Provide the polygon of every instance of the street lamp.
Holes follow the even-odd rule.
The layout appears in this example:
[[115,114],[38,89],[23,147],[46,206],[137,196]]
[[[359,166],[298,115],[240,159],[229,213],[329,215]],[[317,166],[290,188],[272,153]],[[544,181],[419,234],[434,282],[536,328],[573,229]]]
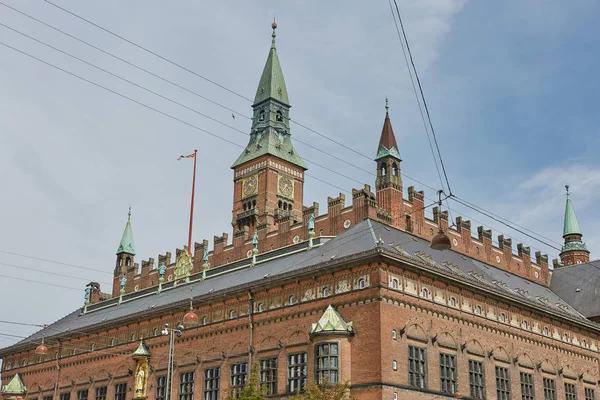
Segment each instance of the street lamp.
[[166,322],[164,328],[161,333],[166,336],[169,335],[169,347],[168,366],[166,387],[168,388],[166,395],[166,400],[171,400],[172,388],[174,356],[174,336],[181,337],[184,329],[198,325],[198,316],[193,310],[192,303],[192,299],[190,299],[190,310],[183,316],[183,323],[179,323],[176,328],[169,328],[169,324]]
[[36,355],[45,356],[48,354],[48,350],[47,345],[46,347],[44,343],[45,333],[45,329],[46,325],[43,325],[42,336],[42,341],[40,345],[35,349],[35,353]]

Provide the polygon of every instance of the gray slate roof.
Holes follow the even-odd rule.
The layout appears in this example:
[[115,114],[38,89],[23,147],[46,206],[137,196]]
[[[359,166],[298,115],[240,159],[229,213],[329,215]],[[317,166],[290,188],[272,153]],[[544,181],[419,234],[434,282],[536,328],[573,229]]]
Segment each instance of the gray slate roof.
[[[75,331],[88,332],[96,325],[113,323],[117,325],[123,320],[149,311],[177,307],[185,310],[191,295],[197,301],[208,298],[235,288],[258,286],[269,280],[295,275],[305,269],[319,268],[319,264],[326,263],[365,252],[377,251],[379,238],[384,241],[382,247],[385,252],[396,254],[426,265],[431,270],[453,275],[469,280],[475,285],[502,293],[519,301],[524,301],[539,309],[587,322],[575,309],[567,305],[563,299],[546,287],[452,251],[435,251],[429,248],[428,241],[372,220],[366,219],[334,238],[317,238],[313,249],[308,250],[305,242],[258,256],[258,263],[251,268],[248,259],[222,267],[210,270],[205,281],[192,279],[191,283],[174,287],[172,282],[163,286],[163,292],[156,293],[156,287],[125,295],[121,304],[115,299],[90,306],[86,315],[79,309],[50,325],[46,329],[46,338]],[[41,331],[18,343],[0,351],[0,356],[9,353],[13,347],[41,340]],[[541,301],[538,297],[548,300]]]
[[553,272],[550,288],[564,299],[582,314],[588,318],[600,316],[600,260],[596,260],[588,263],[556,268]]

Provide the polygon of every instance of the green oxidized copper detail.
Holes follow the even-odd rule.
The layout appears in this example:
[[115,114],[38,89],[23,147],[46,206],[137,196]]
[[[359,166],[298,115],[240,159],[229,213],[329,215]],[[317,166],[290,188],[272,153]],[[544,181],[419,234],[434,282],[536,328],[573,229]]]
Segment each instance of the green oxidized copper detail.
[[121,241],[116,254],[127,253],[135,256],[135,253],[133,237],[130,218],[131,216],[131,206],[129,210],[127,223],[123,233]]
[[388,149],[384,146],[382,144],[376,156],[376,160],[387,156],[391,156],[399,159],[400,155],[398,150],[395,146],[390,149]]
[[317,323],[312,323],[310,334],[352,334],[354,331],[352,322],[348,322],[344,321],[339,313],[338,313],[330,304],[324,313]]
[[562,246],[562,252],[573,251],[588,251],[586,247],[585,243],[579,240],[575,241],[571,241],[566,243]]
[[567,198],[566,203],[564,219],[563,236],[570,235],[582,235],[575,213],[572,204],[569,189],[569,184],[565,185]]
[[17,373],[8,384],[3,387],[1,392],[5,395],[14,394],[26,394],[26,387],[19,373]]

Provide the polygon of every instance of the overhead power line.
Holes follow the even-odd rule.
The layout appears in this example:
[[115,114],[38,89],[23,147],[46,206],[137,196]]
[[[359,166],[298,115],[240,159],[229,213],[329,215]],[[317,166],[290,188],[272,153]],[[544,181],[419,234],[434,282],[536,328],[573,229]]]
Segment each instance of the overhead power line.
[[80,269],[104,273],[111,273],[106,271],[82,266],[63,262],[53,260],[49,259],[36,257],[28,255],[4,250],[0,250],[0,253],[21,257],[41,261],[61,265],[67,266]]
[[419,77],[413,58],[409,43],[406,34],[400,13],[396,0],[394,0],[395,7],[402,32],[407,51],[409,56],[412,67],[419,89],[422,101],[424,106],[431,131],[437,151],[440,163],[448,189],[450,197],[454,195],[453,194],[441,154],[432,122],[430,114]]
[[44,282],[33,280],[5,275],[1,274],[0,277],[1,277],[9,279],[22,281],[50,286],[66,289],[73,290],[80,292],[82,291],[82,289],[61,285]]
[[[166,61],[198,77],[251,102],[252,100],[224,86],[189,69],[182,65],[167,58],[132,41],[66,9],[46,0],[47,3],[69,14],[106,32],[131,44],[138,48]],[[0,5],[3,5],[21,14],[87,45],[92,47],[106,54],[116,58],[124,62],[173,85],[181,89],[192,93],[202,98],[228,110],[251,120],[251,118],[203,96],[151,72],[80,39],[57,28],[4,3],[0,2]],[[344,148],[370,160],[370,157],[335,140],[315,130],[290,119],[291,122],[320,136]],[[431,120],[418,75],[416,75],[432,131],[434,137],[440,160],[442,163],[441,155]],[[407,178],[412,180],[430,189],[437,190],[431,186],[426,184],[405,174],[402,174]],[[367,171],[329,153],[328,156],[367,172]],[[453,197],[445,169],[445,166],[442,165],[448,188]],[[416,68],[410,52],[410,48],[406,39],[407,48],[416,74]],[[407,37],[397,8],[398,15],[405,38]],[[311,177],[323,183],[331,184],[319,178],[312,176]],[[484,208],[478,206],[474,210],[480,213]],[[313,162],[316,165],[322,167],[340,175],[340,174],[326,167],[317,164]],[[333,184],[333,186],[347,193],[348,191]],[[296,139],[298,141],[308,146],[309,145]],[[449,205],[447,209],[451,210]],[[396,8],[398,7],[395,0]],[[352,179],[346,176],[344,177]]]
[[[33,268],[20,265],[11,264],[0,262],[0,265],[9,267],[16,268],[23,270],[27,270],[40,273],[58,276],[71,279],[75,279],[89,282],[94,280],[90,279],[60,273]],[[105,282],[99,282],[109,286],[111,285]]]

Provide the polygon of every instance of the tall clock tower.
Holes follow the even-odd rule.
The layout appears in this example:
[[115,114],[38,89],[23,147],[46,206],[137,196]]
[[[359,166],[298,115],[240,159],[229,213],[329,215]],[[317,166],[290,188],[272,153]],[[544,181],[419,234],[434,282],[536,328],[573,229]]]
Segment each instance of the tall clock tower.
[[275,44],[277,26],[274,21],[271,48],[254,98],[252,124],[249,143],[232,166],[234,173],[234,192],[232,224],[236,231],[248,226],[251,234],[258,225],[267,224],[268,230],[274,230],[279,220],[288,219],[293,223],[302,220],[303,188],[306,165],[296,152],[291,141],[289,117],[289,99]]

